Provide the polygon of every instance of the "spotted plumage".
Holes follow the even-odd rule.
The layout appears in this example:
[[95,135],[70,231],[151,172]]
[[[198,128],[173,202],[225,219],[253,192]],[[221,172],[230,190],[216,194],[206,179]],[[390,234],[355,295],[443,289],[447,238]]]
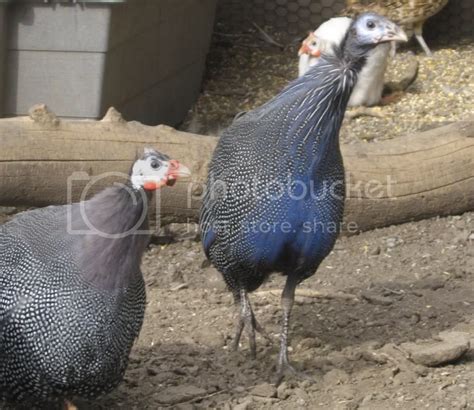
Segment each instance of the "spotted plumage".
[[253,315],[247,293],[257,289],[272,272],[280,272],[288,277],[282,297],[283,314],[278,374],[280,380],[283,371],[291,368],[288,363],[287,350],[288,323],[296,285],[314,273],[320,263],[332,249],[340,228],[344,204],[344,170],[339,145],[338,134],[347,104],[358,74],[366,62],[367,53],[380,42],[393,40],[400,37],[401,30],[383,17],[373,14],[364,14],[351,25],[343,45],[335,51],[334,56],[323,55],[318,63],[303,76],[295,80],[269,102],[237,118],[222,135],[210,163],[208,181],[200,218],[203,245],[207,256],[222,274],[240,307],[240,314],[234,345],[236,349],[244,327],[249,333],[252,356],[255,356],[255,330],[263,331]]
[[141,328],[145,306],[145,288],[140,266],[141,258],[148,241],[147,203],[151,194],[143,189],[144,181],[154,180],[159,187],[161,180],[166,180],[179,174],[179,165],[153,150],[146,150],[145,154],[135,162],[134,169],[139,171],[130,175],[136,182],[108,188],[87,201],[63,206],[53,206],[21,213],[0,228],[0,397],[13,402],[32,402],[45,405],[51,402],[79,397],[94,398],[113,389],[120,381],[126,368],[131,347]]

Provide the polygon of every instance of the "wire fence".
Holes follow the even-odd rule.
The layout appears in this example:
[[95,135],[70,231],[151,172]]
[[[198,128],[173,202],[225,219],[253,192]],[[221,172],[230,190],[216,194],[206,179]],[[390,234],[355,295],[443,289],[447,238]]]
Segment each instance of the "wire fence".
[[[302,35],[309,30],[313,30],[324,21],[338,14],[343,8],[346,0],[219,0],[217,15],[217,20],[228,32],[242,32],[251,27],[253,21],[261,26],[269,27],[291,36]],[[442,43],[447,43],[461,39],[474,40],[474,0],[450,0],[447,6],[425,24],[424,35],[427,39],[436,40]]]

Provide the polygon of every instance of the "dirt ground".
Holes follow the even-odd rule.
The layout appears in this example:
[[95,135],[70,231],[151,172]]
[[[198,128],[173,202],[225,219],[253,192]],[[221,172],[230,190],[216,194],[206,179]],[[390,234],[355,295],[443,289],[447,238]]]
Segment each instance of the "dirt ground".
[[[275,370],[280,318],[279,295],[284,279],[276,275],[251,297],[256,316],[274,340],[273,346],[258,336],[258,358],[254,361],[250,359],[247,339],[243,338],[240,351],[229,351],[234,328],[234,311],[232,300],[217,272],[206,264],[199,241],[194,240],[193,225],[187,233],[183,227],[175,227],[169,238],[161,238],[163,244],[153,244],[146,255],[143,268],[148,286],[148,304],[145,322],[139,339],[135,346],[125,380],[118,390],[90,407],[94,409],[118,408],[135,409],[151,409],[169,407],[184,409],[214,408],[231,409],[296,409],[300,408],[363,409],[405,408],[455,409],[474,408],[474,346],[451,363],[430,367],[415,364],[407,358],[405,342],[417,341],[416,346],[440,359],[446,344],[438,341],[440,332],[449,330],[456,346],[465,344],[469,338],[474,345],[474,213],[404,224],[339,239],[333,251],[314,276],[301,284],[298,291],[314,291],[306,296],[298,296],[291,327],[291,360],[309,379],[290,377],[276,389],[270,384]],[[436,342],[430,351],[421,343],[422,339]]]
[[[134,349],[126,378],[116,392],[88,407],[95,409],[115,408],[138,409],[172,408],[187,409],[215,408],[240,410],[251,409],[382,409],[393,408],[416,409],[474,409],[474,212],[462,215],[403,224],[339,239],[333,251],[314,276],[300,285],[291,325],[291,360],[308,378],[289,377],[276,389],[272,384],[277,354],[280,316],[279,295],[283,286],[283,278],[277,275],[251,296],[256,316],[275,342],[270,344],[258,336],[257,361],[250,360],[247,338],[243,337],[239,352],[229,351],[234,329],[235,312],[231,297],[218,273],[207,264],[193,227],[174,226],[167,237],[159,238],[146,255],[143,267],[148,287],[148,305],[144,326]],[[402,78],[406,67],[416,58],[421,64],[416,82],[392,104],[381,109],[382,118],[364,117],[345,122],[341,134],[343,143],[379,140],[461,119],[473,112],[473,46],[468,44],[450,48],[435,49],[435,59],[404,49],[390,67],[390,78]],[[237,112],[250,109],[271,97],[295,75],[297,42],[282,51],[255,45],[249,33],[237,38],[217,35],[210,55],[207,79],[201,96],[182,128],[194,132],[217,134],[229,123]]]

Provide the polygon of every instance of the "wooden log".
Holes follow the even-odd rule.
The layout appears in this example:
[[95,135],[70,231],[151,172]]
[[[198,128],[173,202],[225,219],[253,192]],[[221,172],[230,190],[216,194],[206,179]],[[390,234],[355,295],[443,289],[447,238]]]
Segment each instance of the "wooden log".
[[[173,188],[164,188],[160,195],[159,210],[165,222],[196,221],[207,172],[207,164],[217,140],[213,137],[185,133],[166,126],[149,127],[135,122],[125,122],[113,108],[102,121],[59,120],[43,106],[36,106],[27,117],[0,120],[0,206],[43,206],[79,200],[91,177],[97,179],[86,191],[88,196],[119,178],[113,175],[106,178],[101,175],[113,171],[126,173],[136,155],[146,146],[153,146],[188,165],[193,172],[192,181],[180,180]],[[389,141],[343,145],[342,150],[347,173],[348,198],[346,203],[345,226],[348,231],[361,231],[439,215],[458,214],[474,209],[474,118],[468,120]]]

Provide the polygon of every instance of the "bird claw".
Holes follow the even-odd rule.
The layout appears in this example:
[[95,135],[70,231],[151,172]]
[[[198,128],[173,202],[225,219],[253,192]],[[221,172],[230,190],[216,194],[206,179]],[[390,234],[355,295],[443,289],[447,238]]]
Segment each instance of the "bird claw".
[[276,372],[275,382],[275,386],[277,386],[281,383],[285,376],[286,375],[291,375],[303,380],[314,381],[312,377],[309,376],[303,372],[300,371],[295,369],[288,361],[284,361],[286,362],[280,363],[278,364],[277,373]]

